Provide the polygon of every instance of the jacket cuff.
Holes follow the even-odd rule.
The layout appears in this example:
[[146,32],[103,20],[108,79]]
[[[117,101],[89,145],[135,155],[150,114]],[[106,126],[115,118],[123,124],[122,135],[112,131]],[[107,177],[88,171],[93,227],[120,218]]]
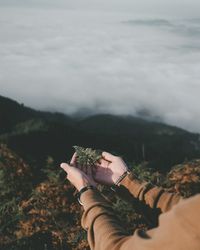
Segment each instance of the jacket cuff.
[[145,187],[146,189],[147,184],[148,184],[147,182],[143,182],[137,179],[133,173],[128,174],[121,182],[120,185],[124,186],[125,188],[129,190],[132,195],[136,198],[139,198],[141,192]]
[[86,191],[81,195],[80,199],[83,204],[83,207],[85,211],[89,209],[91,207],[95,205],[99,205],[99,204],[103,205],[103,204],[107,205],[108,204],[106,200],[101,194],[98,190],[92,190],[90,189]]

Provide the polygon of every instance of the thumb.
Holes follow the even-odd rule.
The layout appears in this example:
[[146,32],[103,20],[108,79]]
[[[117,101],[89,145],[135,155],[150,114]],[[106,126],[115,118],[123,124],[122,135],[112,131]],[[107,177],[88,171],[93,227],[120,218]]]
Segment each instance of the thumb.
[[104,159],[109,161],[112,162],[114,160],[115,156],[107,152],[103,152],[102,155]]
[[65,163],[61,163],[60,166],[67,174],[70,169],[71,167],[69,164]]

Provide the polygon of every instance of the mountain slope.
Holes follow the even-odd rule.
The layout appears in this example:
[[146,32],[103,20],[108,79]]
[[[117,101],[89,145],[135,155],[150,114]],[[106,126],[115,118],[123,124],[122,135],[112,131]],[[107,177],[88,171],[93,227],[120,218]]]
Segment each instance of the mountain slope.
[[41,169],[46,159],[50,155],[55,159],[57,164],[61,161],[69,160],[73,152],[72,145],[78,145],[102,149],[121,155],[129,162],[136,162],[147,161],[153,167],[166,172],[172,165],[182,162],[186,159],[200,158],[200,135],[188,132],[182,129],[160,123],[147,121],[136,117],[126,116],[100,115],[77,119],[68,117],[63,114],[35,111],[7,98],[0,97],[0,141],[4,142],[30,162],[36,162]]
[[70,122],[71,119],[67,116],[59,113],[41,112],[24,106],[24,104],[20,104],[17,102],[5,97],[1,96],[0,97],[0,134],[12,131],[14,127],[15,126],[20,123],[27,121],[31,119],[40,119],[40,118],[48,120],[48,121],[57,120],[64,123]]
[[161,123],[149,121],[145,120],[141,118],[130,116],[122,116],[110,115],[106,114],[108,115],[98,115],[90,117],[84,119],[79,122],[79,128],[88,130],[91,132],[116,135],[120,133],[121,134],[127,135],[142,134],[146,132],[147,134],[151,131],[152,134],[159,135],[168,135],[181,134],[188,133],[188,132],[182,129],[172,126]]

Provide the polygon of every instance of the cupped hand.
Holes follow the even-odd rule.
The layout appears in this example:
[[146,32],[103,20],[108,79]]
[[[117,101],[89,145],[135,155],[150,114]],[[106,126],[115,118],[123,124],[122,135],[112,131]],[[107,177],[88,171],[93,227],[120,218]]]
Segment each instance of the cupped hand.
[[112,185],[116,183],[120,176],[121,177],[128,169],[125,163],[121,157],[115,156],[107,152],[103,152],[102,154],[102,158],[96,165],[94,176],[94,178],[97,182],[108,185]]
[[67,178],[76,188],[79,191],[83,188],[89,185],[96,186],[96,184],[91,174],[85,174],[84,172],[77,168],[66,163],[62,163],[60,166],[67,174]]
[[77,157],[76,153],[72,156],[71,164],[79,169],[85,173],[88,174],[93,177],[94,180],[98,183],[108,185],[112,185],[116,183],[116,182],[128,169],[125,163],[122,158],[113,155],[107,152],[103,152],[102,155],[102,159],[93,166],[92,167],[82,166],[78,166],[77,161]]

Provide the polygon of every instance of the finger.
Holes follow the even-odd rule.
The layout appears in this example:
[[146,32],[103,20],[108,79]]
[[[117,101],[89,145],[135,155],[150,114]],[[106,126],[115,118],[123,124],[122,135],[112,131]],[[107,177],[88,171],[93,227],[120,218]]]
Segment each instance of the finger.
[[87,174],[88,170],[88,165],[85,165],[84,173]]
[[76,166],[77,157],[77,153],[75,152],[72,157],[71,162],[70,160],[70,165]]
[[83,171],[84,173],[84,165],[78,165],[79,170]]
[[92,173],[96,172],[97,170],[100,166],[101,165],[95,165],[97,164],[94,165],[90,168]]
[[87,165],[83,165],[82,167],[82,171],[87,174]]
[[69,164],[65,163],[61,163],[60,166],[67,174],[70,169],[71,167]]
[[94,165],[89,169],[89,174],[94,178],[96,175],[98,168],[98,166]]
[[86,174],[92,176],[92,167],[94,166],[88,165],[86,167]]
[[103,158],[102,157],[101,164],[100,166],[105,168],[109,168],[108,167],[111,162],[112,161],[107,160]]
[[89,174],[94,181],[95,179],[96,174],[97,170],[96,172],[96,167],[94,166],[93,165],[91,169],[90,167]]
[[92,176],[93,174],[92,175],[92,170],[93,166],[89,166],[87,169],[87,174],[88,176]]
[[77,164],[76,163],[76,168],[77,168],[82,171],[82,166]]
[[103,152],[102,155],[103,158],[107,160],[112,162],[116,156],[113,155],[107,152]]

